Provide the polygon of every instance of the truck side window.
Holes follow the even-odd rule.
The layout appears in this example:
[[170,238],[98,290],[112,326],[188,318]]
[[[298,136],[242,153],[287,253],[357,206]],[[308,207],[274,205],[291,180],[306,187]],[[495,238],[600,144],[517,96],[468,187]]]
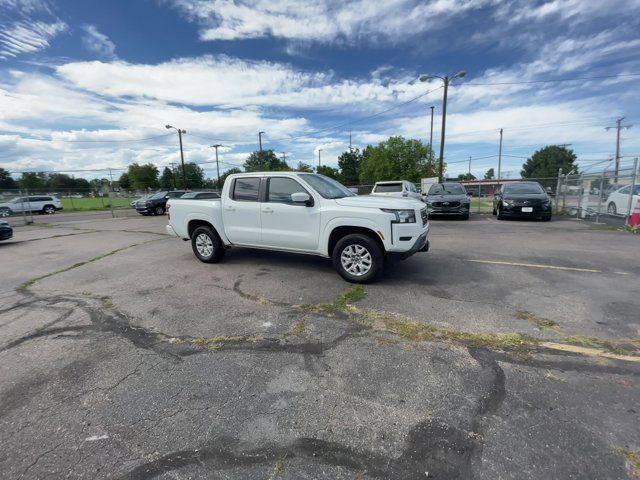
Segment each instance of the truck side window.
[[300,184],[291,178],[277,177],[273,177],[269,179],[268,194],[268,202],[285,203],[289,204],[293,203],[291,199],[291,194],[301,192],[308,193]]
[[235,179],[232,199],[238,201],[248,201],[257,202],[259,193],[260,177],[248,177],[246,178],[237,178]]

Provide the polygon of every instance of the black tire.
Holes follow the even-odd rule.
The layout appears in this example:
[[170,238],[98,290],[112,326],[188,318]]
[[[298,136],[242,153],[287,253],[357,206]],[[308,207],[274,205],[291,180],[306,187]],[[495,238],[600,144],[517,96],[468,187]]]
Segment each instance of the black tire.
[[468,211],[464,216],[463,214],[462,220],[469,220],[470,216],[470,214]]
[[[349,234],[339,240],[335,246],[332,253],[332,258],[334,267],[341,276],[347,281],[353,283],[367,283],[377,279],[384,267],[384,255],[382,250],[376,241],[367,235],[361,234]],[[349,259],[354,260],[351,264],[348,263]],[[356,273],[363,270],[367,270],[362,273]]]
[[225,251],[224,245],[216,232],[210,226],[202,226],[195,229],[191,236],[191,242],[194,255],[201,261],[205,263],[218,263],[224,257]]
[[549,222],[551,220],[552,216],[553,215],[547,215],[542,217],[542,221]]
[[155,207],[154,212],[155,215],[164,215],[165,213],[165,207],[161,205],[159,205]]
[[492,215],[496,216],[497,215],[497,211],[494,205],[492,212]]
[[610,202],[607,207],[607,213],[611,215],[617,215],[617,210],[616,205],[614,202]]
[[56,209],[54,205],[45,205],[42,210],[42,213],[45,214],[54,214],[56,211]]
[[499,220],[504,220],[505,218],[505,217],[502,213],[502,209],[498,205],[496,216],[498,221]]

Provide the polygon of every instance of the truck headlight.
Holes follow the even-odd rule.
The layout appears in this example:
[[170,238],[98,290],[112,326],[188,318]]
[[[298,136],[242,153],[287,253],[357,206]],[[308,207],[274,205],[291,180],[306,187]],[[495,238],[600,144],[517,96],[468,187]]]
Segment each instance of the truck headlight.
[[395,223],[415,223],[416,219],[415,210],[393,209],[380,209],[384,212],[394,214],[396,218],[392,221]]

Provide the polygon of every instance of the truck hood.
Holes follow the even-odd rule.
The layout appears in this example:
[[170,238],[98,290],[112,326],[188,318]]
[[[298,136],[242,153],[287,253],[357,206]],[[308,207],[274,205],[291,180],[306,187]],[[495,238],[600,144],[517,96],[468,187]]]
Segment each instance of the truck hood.
[[412,198],[404,198],[380,196],[354,196],[352,197],[346,197],[335,200],[338,205],[349,207],[372,208],[405,209],[422,209],[425,205],[423,203]]

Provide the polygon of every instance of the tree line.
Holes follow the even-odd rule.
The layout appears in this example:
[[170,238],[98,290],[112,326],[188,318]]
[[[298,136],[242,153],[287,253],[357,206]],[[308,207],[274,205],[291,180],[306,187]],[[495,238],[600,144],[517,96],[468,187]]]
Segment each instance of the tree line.
[[[229,175],[236,173],[262,171],[291,171],[316,172],[335,179],[346,185],[371,184],[383,180],[406,180],[418,183],[421,178],[438,177],[438,164],[429,145],[415,139],[406,139],[400,136],[394,136],[374,146],[370,145],[363,149],[351,148],[339,155],[337,167],[323,165],[315,167],[302,161],[291,167],[284,159],[279,158],[273,150],[252,151],[241,168],[232,168],[221,174],[219,186],[216,178],[206,178],[204,170],[194,162],[186,163],[183,171],[181,164],[174,168],[165,167],[162,172],[154,165],[133,163],[118,179],[119,189],[126,190],[185,189],[184,180],[186,176],[186,186],[191,189],[219,189]],[[60,173],[47,173],[25,172],[17,182],[5,169],[0,168],[0,189],[21,189],[32,191],[71,191],[99,193],[110,187],[110,180],[106,178],[94,179],[90,181]],[[551,145],[538,150],[522,165],[521,177],[531,179],[556,178],[560,167],[564,173],[578,173],[575,153],[566,147]],[[495,179],[495,168],[489,168],[484,175],[485,179]],[[467,174],[458,175],[457,180],[475,180],[476,176]],[[553,180],[546,180],[545,184],[552,184]]]

